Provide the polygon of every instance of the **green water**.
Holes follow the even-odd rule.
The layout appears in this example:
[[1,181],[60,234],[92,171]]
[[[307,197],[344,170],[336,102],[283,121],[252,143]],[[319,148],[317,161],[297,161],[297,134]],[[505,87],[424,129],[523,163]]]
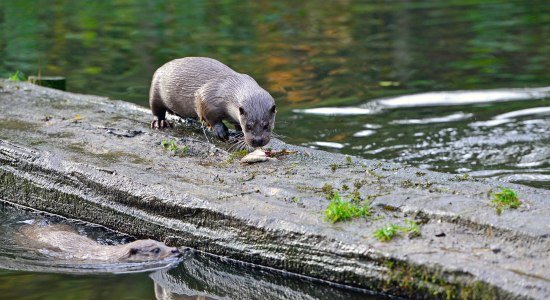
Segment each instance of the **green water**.
[[[215,58],[241,72],[250,74],[276,98],[279,112],[275,129],[288,142],[377,159],[404,163],[440,171],[495,178],[504,182],[517,182],[550,189],[550,151],[548,97],[527,101],[485,101],[448,107],[443,100],[432,106],[382,110],[374,114],[336,117],[296,113],[296,109],[317,107],[369,105],[374,99],[433,91],[478,90],[550,86],[550,4],[546,1],[420,1],[397,3],[362,1],[151,1],[55,1],[3,1],[0,22],[3,35],[0,51],[0,75],[20,70],[27,74],[66,75],[69,91],[103,95],[147,105],[150,79],[157,67],[174,58],[188,56],[207,56]],[[531,108],[543,108],[542,112],[525,115],[492,126],[477,126],[478,122],[489,121],[501,114]],[[426,119],[422,125],[405,121]]]
[[[397,162],[445,172],[462,173],[550,189],[550,103],[548,95],[534,99],[488,100],[486,93],[476,102],[468,102],[473,96],[468,94],[452,106],[445,97],[428,106],[417,103],[392,107],[381,105],[379,100],[404,95],[437,91],[479,90],[550,87],[550,3],[546,1],[415,1],[408,2],[358,1],[127,1],[1,1],[0,6],[0,75],[6,76],[18,69],[29,75],[37,74],[66,76],[68,91],[102,95],[146,105],[150,79],[155,69],[171,59],[187,56],[208,56],[218,59],[238,71],[252,76],[275,97],[278,107],[276,130],[287,142],[376,159]],[[0,292],[25,284],[37,289],[73,282],[65,293],[92,293],[94,287],[103,286],[132,298],[150,297],[153,286],[146,275],[125,275],[113,280],[109,277],[17,273],[10,271],[1,275]],[[362,113],[335,116],[337,107],[362,109]],[[302,109],[330,107],[325,115]],[[139,289],[126,288],[134,279],[140,282]]]

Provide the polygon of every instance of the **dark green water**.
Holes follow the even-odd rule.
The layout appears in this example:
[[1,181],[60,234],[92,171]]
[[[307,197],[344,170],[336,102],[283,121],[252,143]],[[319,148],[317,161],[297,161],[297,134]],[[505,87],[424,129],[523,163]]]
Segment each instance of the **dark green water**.
[[[508,89],[550,87],[550,5],[548,1],[419,1],[393,3],[366,1],[126,1],[1,1],[0,6],[0,75],[6,76],[18,69],[29,75],[66,75],[68,91],[102,95],[146,105],[150,79],[155,69],[171,59],[187,56],[208,56],[218,59],[240,72],[250,74],[277,99],[278,111],[276,130],[288,142],[371,158],[403,163],[440,171],[495,178],[504,182],[515,182],[550,189],[550,100],[548,89],[536,92],[543,96],[524,98],[525,94],[482,92],[478,94],[426,94],[400,102],[396,96],[439,91]],[[9,271],[1,274],[0,293],[23,284],[41,289],[45,286],[67,286],[66,293],[92,293],[95,287],[104,286],[130,298],[149,297],[153,288],[147,275],[127,275],[119,277],[77,277],[73,275],[29,274]],[[135,276],[140,288],[125,288],[134,281]],[[330,107],[323,112],[303,109]],[[426,104],[433,95],[436,101]]]
[[[102,95],[135,102],[147,106],[149,83],[155,69],[171,59],[187,56],[209,56],[220,60],[241,72],[250,74],[275,97],[279,108],[276,130],[286,141],[371,158],[398,162],[446,172],[461,173],[550,188],[550,150],[549,91],[540,99],[509,101],[482,99],[475,103],[460,101],[454,106],[448,106],[445,98],[429,106],[398,107],[364,115],[330,116],[297,113],[295,109],[368,105],[380,98],[435,91],[478,90],[550,86],[550,4],[546,1],[419,1],[394,3],[363,1],[183,1],[131,1],[4,1],[1,7],[0,22],[2,33],[0,75],[20,70],[28,74],[61,75],[68,77],[67,88],[71,91]],[[539,109],[501,122],[478,123],[498,119],[502,114],[532,108]]]

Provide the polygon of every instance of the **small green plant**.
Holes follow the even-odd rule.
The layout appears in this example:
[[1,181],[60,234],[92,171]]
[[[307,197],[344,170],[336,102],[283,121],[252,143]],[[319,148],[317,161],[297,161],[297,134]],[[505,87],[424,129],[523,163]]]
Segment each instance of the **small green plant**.
[[326,197],[328,200],[332,199],[333,195],[334,188],[333,187],[331,184],[325,183],[321,189],[322,191],[326,196]]
[[389,241],[399,234],[399,227],[394,224],[390,224],[378,229],[374,232],[374,236],[379,240],[385,242]]
[[325,211],[325,219],[330,222],[333,223],[340,221],[344,221],[352,218],[359,217],[364,217],[366,218],[371,215],[371,209],[369,204],[359,205],[350,201],[342,200],[337,191],[332,191],[332,197],[328,206]]
[[18,70],[16,70],[16,72],[10,75],[8,78],[11,81],[25,81],[26,79],[25,75],[21,72]]
[[351,201],[355,203],[358,203],[362,201],[361,195],[359,191],[356,189],[351,192],[350,192],[348,196],[349,196]]
[[234,160],[243,158],[245,156],[248,154],[247,150],[243,149],[243,150],[232,152],[229,157],[227,161],[228,163],[232,163]]
[[374,232],[374,236],[380,241],[385,242],[389,241],[398,236],[404,233],[408,235],[409,238],[417,237],[421,235],[420,226],[415,221],[409,220],[405,220],[405,226],[401,226],[394,224],[390,224],[378,229]]
[[405,222],[406,226],[405,227],[401,227],[401,230],[406,233],[407,233],[409,238],[417,237],[421,235],[420,230],[420,226],[414,221],[406,219]]
[[493,198],[492,203],[496,205],[497,214],[501,214],[504,209],[516,209],[523,203],[519,200],[515,191],[509,188],[500,187],[500,191],[492,194]]
[[458,181],[467,181],[469,179],[470,175],[466,173],[463,174],[454,176],[456,177],[454,178]]
[[174,152],[175,155],[179,155],[183,157],[187,155],[188,151],[188,147],[185,145],[180,147],[177,144],[174,140],[166,141],[168,140],[164,140],[161,142],[161,146],[166,150]]
[[348,165],[351,165],[352,164],[352,160],[350,156],[346,156],[346,161]]

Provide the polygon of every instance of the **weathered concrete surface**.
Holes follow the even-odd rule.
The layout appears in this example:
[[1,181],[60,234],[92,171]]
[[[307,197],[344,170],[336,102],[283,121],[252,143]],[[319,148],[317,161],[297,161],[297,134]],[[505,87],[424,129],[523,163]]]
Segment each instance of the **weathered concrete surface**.
[[[280,161],[247,166],[231,161],[224,145],[207,143],[200,130],[182,126],[163,132],[148,130],[151,115],[146,110],[128,103],[92,96],[79,95],[52,90],[24,83],[4,82],[0,91],[0,199],[41,210],[104,225],[110,228],[142,237],[154,238],[243,261],[298,273],[353,286],[404,296],[443,298],[550,298],[550,202],[549,191],[508,184],[527,202],[522,208],[497,215],[487,195],[498,186],[498,182],[464,180],[455,176],[355,158],[349,164],[345,156],[289,145],[275,140],[271,146],[275,149],[285,148],[299,152]],[[328,203],[320,189],[326,182],[341,190],[344,184],[353,187],[356,181],[363,183],[359,191],[363,197],[373,196],[376,212],[371,220],[357,219],[350,222],[331,224],[323,221],[323,211]],[[420,239],[399,238],[387,243],[378,242],[373,236],[374,230],[387,223],[402,223],[405,217],[424,222]],[[190,148],[186,157],[173,156],[160,145],[160,141],[173,138]],[[333,172],[331,164],[338,165]]]

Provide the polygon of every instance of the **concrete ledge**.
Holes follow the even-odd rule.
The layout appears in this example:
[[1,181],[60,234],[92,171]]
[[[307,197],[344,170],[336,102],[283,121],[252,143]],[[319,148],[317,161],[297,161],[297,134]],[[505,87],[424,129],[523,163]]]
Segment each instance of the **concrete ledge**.
[[[488,196],[501,183],[485,180],[473,181],[455,176],[362,159],[324,152],[272,141],[271,148],[292,150],[298,153],[274,162],[245,166],[230,158],[226,145],[206,141],[201,130],[180,123],[175,129],[160,132],[147,129],[151,117],[147,110],[129,103],[92,96],[72,94],[23,83],[0,82],[0,199],[6,201],[73,218],[85,220],[140,237],[150,237],[247,262],[297,273],[351,286],[403,296],[434,298],[550,298],[550,240],[550,192],[518,185],[506,185],[515,189],[526,204],[519,209],[496,214]],[[353,187],[357,183],[362,197],[371,197],[375,206],[374,218],[332,224],[323,220],[323,211],[328,204],[321,187],[328,183],[344,193],[343,186]],[[404,237],[384,243],[375,239],[372,232],[388,223],[402,224],[405,219],[414,219],[423,224],[421,237],[412,239]],[[172,139],[188,148],[186,157],[174,156],[160,145],[161,141]]]

